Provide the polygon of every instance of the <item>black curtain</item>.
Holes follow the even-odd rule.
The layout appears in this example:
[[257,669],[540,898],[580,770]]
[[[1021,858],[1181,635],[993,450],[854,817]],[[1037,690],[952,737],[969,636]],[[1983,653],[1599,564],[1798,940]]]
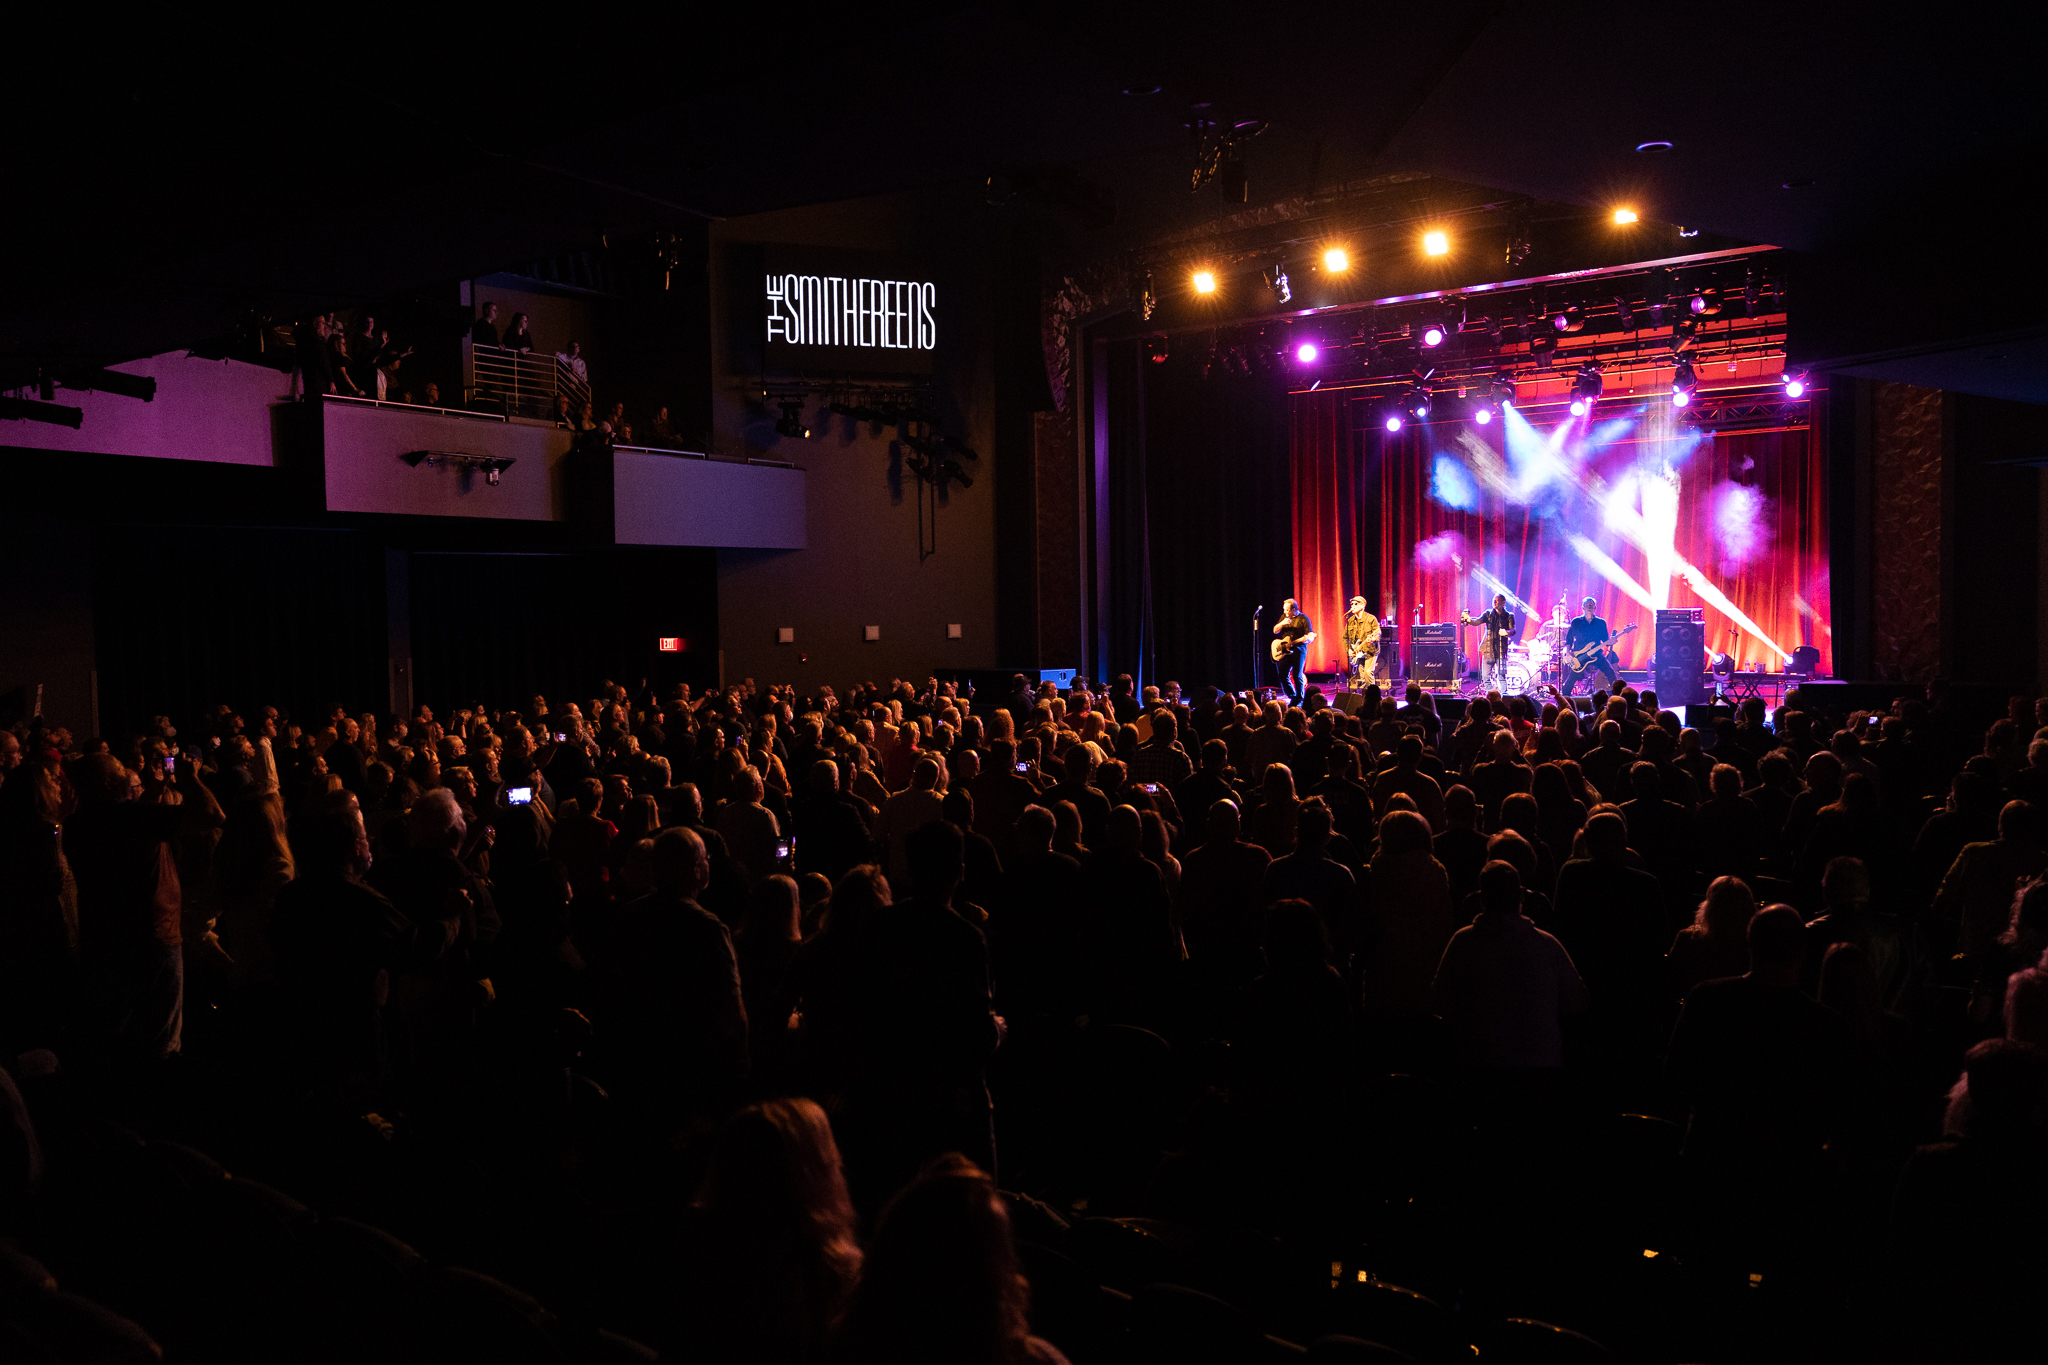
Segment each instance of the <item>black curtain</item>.
[[244,712],[268,703],[304,717],[339,702],[353,711],[384,710],[388,703],[382,546],[357,532],[218,527],[108,525],[93,533],[93,600],[102,729],[115,743],[144,730],[151,715],[167,714],[184,734],[197,739],[205,711],[223,702]]
[[1207,364],[1200,343],[1176,338],[1166,362],[1140,360],[1133,341],[1124,364],[1114,363],[1119,345],[1110,346],[1112,553],[1112,668],[1135,673],[1142,659],[1147,681],[1234,687],[1252,686],[1255,651],[1261,683],[1277,680],[1262,637],[1252,637],[1252,614],[1264,606],[1263,624],[1270,628],[1282,599],[1290,594],[1290,484],[1286,385],[1282,377],[1261,371],[1238,373],[1221,363]]
[[[716,682],[715,551],[704,549],[621,549],[600,552],[546,554],[417,552],[412,556],[409,583],[416,701],[437,709],[479,700],[489,705],[513,705],[539,693],[555,701],[587,699],[598,682],[608,679],[636,689],[643,679],[662,687],[681,681],[699,688]],[[663,636],[685,640],[686,652],[664,655],[657,647]]]

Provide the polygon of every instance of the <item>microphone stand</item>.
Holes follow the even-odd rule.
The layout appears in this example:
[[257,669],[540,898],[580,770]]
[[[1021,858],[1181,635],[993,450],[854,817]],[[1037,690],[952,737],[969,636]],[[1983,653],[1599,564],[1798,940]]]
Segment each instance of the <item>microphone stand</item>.
[[1252,691],[1255,698],[1260,686],[1258,681],[1260,674],[1263,638],[1261,619],[1263,611],[1263,603],[1255,611],[1252,623],[1253,645]]

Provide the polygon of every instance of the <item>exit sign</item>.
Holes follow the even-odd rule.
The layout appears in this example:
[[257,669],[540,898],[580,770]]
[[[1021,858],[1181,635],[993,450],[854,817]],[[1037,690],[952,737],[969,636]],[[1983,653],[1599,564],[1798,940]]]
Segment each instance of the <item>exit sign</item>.
[[685,642],[682,637],[658,637],[658,652],[675,653],[684,651]]

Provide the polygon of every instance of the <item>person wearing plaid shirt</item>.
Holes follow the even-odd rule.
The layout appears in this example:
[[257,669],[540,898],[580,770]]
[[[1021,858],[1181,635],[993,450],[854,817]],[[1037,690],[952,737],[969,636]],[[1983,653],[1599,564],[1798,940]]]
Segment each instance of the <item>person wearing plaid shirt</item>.
[[1151,713],[1152,739],[1138,747],[1130,767],[1129,781],[1137,784],[1154,783],[1173,789],[1193,773],[1194,766],[1188,755],[1177,742],[1177,722],[1172,712],[1162,708]]

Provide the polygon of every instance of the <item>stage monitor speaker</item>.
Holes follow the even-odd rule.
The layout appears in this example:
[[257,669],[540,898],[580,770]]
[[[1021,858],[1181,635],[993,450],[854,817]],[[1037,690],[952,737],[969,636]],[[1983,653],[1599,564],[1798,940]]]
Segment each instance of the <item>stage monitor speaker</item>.
[[1458,681],[1457,668],[1457,645],[1455,640],[1423,640],[1412,644],[1408,680],[1426,685],[1453,685]]
[[1347,716],[1354,716],[1360,713],[1365,698],[1362,693],[1339,689],[1334,695],[1334,705]]
[[1656,626],[1654,683],[1660,707],[1703,705],[1711,699],[1710,690],[1704,685],[1705,659],[1704,624],[1696,620],[1666,619],[1662,612]]
[[1790,660],[1786,665],[1786,671],[1810,676],[1819,671],[1819,652],[1817,647],[1806,645],[1795,647]]

